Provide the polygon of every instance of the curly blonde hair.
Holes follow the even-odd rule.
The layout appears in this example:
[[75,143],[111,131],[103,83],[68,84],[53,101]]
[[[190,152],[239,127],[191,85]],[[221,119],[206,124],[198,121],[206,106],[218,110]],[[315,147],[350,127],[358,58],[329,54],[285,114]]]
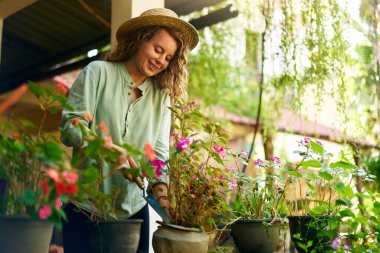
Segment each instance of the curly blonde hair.
[[143,28],[129,34],[129,36],[118,41],[117,48],[112,52],[107,53],[102,59],[109,62],[122,62],[126,61],[137,52],[138,48],[146,41],[152,39],[156,32],[161,29],[165,29],[177,42],[178,48],[175,54],[168,64],[167,68],[155,76],[158,85],[161,89],[165,89],[169,94],[173,100],[180,98],[186,98],[187,94],[186,91],[188,80],[188,73],[186,66],[188,61],[187,56],[189,52],[189,48],[182,38],[182,34],[179,30],[170,27],[156,26]]

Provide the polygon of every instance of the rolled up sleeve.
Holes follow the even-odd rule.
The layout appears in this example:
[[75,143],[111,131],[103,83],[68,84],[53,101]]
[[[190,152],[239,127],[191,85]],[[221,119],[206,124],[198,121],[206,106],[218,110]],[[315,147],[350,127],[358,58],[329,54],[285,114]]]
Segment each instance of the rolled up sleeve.
[[68,99],[68,103],[72,106],[73,110],[71,111],[64,110],[62,113],[62,117],[60,122],[60,126],[61,140],[66,146],[70,147],[79,148],[82,146],[84,137],[80,128],[73,126],[72,121],[75,119],[79,119],[85,130],[89,130],[91,124],[90,120],[85,117],[85,112],[92,116],[94,115],[96,110],[97,92],[98,82],[91,69],[93,65],[89,64],[78,76],[73,85],[69,93]]

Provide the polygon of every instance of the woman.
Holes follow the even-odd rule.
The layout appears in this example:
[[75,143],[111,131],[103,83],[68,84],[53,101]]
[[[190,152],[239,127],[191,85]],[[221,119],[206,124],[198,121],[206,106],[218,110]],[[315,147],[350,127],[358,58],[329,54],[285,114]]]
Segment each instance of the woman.
[[[169,107],[170,101],[180,97],[185,93],[188,75],[186,70],[187,56],[188,52],[195,47],[198,42],[198,34],[194,27],[179,18],[173,11],[162,8],[148,10],[137,17],[127,21],[120,26],[116,35],[118,44],[116,50],[106,55],[103,61],[96,61],[91,63],[81,72],[70,91],[68,99],[70,104],[74,107],[73,111],[64,111],[61,123],[61,139],[64,144],[73,148],[74,154],[82,149],[86,138],[70,123],[75,119],[79,119],[84,126],[91,129],[103,122],[108,129],[116,150],[122,143],[129,143],[142,150],[146,141],[154,146],[158,159],[167,161],[169,150],[169,137],[171,117]],[[149,216],[147,204],[141,196],[142,181],[140,178],[134,179],[124,172],[124,179],[121,173],[112,180],[120,188],[124,189],[127,197],[123,201],[119,208],[124,212],[126,218],[141,218],[145,220],[142,226],[138,252],[148,252],[149,246]],[[87,217],[81,213],[75,212],[72,204],[67,206],[65,210],[68,216],[68,222],[63,224],[63,236],[65,253],[78,252],[90,252],[86,225]],[[167,179],[165,175],[156,182],[151,182],[154,195],[162,207],[167,210],[170,206],[167,196]],[[129,156],[120,163],[128,162],[130,166],[135,166],[133,159]],[[77,205],[86,211],[86,205]],[[93,117],[90,122],[88,115]]]

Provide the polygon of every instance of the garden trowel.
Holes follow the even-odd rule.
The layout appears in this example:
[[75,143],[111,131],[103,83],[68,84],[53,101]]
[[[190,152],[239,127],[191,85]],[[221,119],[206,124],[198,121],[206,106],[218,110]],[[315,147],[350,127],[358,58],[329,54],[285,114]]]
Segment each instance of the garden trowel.
[[143,197],[151,207],[155,210],[165,223],[170,223],[170,218],[169,216],[164,209],[160,206],[158,202],[154,197],[153,195],[149,194],[148,193],[146,197],[146,194],[144,188],[143,191]]

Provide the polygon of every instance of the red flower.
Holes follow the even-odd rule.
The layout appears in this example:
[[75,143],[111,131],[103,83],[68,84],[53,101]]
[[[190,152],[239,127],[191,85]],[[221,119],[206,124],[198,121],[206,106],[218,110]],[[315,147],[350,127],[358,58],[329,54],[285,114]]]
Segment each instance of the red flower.
[[85,118],[89,120],[91,123],[94,119],[95,118],[88,113],[88,112],[84,112],[84,114]]
[[78,180],[78,176],[76,172],[72,171],[64,171],[62,174],[63,178],[65,179],[67,183],[72,184],[73,184]]
[[66,95],[68,91],[67,87],[62,83],[61,84],[60,82],[56,84],[59,89]]
[[145,146],[144,153],[144,154],[148,160],[153,161],[155,160],[156,156],[155,150],[154,150],[153,146],[149,143],[145,143],[144,148]]
[[48,186],[48,182],[46,180],[42,180],[40,183],[42,190],[44,198],[45,197],[48,195],[48,190],[49,192]]
[[76,125],[81,122],[80,121],[78,118],[77,118],[76,118],[72,120],[71,123],[74,127]]
[[101,122],[99,125],[99,126],[106,135],[107,133],[108,135],[109,131],[106,127],[104,123],[105,122]]
[[52,180],[56,182],[56,183],[61,182],[61,177],[60,179],[59,171],[55,168],[51,168],[46,171],[47,176],[51,178]]
[[78,189],[77,185],[73,184],[68,184],[70,185],[66,185],[66,187],[65,192],[71,195],[75,195],[73,194],[77,193]]

